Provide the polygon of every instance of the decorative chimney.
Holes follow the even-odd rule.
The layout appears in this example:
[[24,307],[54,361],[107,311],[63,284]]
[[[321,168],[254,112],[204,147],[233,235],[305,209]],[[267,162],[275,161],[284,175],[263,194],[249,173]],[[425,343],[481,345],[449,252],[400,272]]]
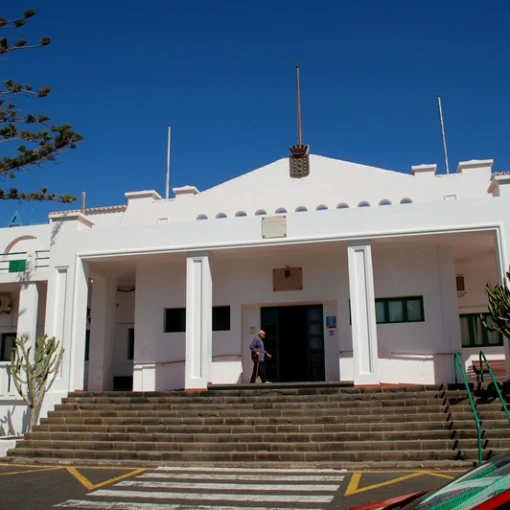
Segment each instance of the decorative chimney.
[[289,159],[290,178],[302,178],[308,176],[310,172],[309,155],[309,145],[303,144],[302,137],[301,105],[300,84],[300,73],[299,66],[296,67],[297,91],[297,116],[298,138],[298,143],[290,148],[291,155]]

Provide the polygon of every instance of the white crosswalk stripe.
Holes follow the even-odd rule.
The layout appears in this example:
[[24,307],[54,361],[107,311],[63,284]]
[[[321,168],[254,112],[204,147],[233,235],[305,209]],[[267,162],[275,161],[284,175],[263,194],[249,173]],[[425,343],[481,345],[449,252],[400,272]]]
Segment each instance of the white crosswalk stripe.
[[333,499],[345,476],[345,471],[319,469],[309,470],[294,469],[278,470],[273,469],[219,468],[188,468],[160,467],[155,470],[141,474],[130,480],[119,481],[108,489],[104,488],[91,492],[83,499],[71,499],[57,505],[55,507],[96,510],[291,510],[323,510]]

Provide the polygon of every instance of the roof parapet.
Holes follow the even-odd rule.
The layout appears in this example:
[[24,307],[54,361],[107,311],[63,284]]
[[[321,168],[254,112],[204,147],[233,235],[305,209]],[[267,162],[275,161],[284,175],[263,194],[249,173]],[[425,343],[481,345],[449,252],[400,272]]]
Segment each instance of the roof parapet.
[[412,171],[413,176],[424,175],[430,175],[434,176],[436,174],[437,168],[437,164],[423,164],[419,165],[416,165],[411,167]]
[[487,159],[485,160],[472,160],[461,162],[459,162],[457,169],[457,173],[463,173],[467,171],[473,171],[475,170],[488,172],[492,172],[492,168],[494,161],[493,159]]

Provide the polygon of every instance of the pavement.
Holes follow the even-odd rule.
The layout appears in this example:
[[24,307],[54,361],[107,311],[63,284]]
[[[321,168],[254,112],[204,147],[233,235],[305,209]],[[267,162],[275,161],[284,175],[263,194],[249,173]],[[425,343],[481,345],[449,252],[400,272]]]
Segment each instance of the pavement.
[[47,510],[56,508],[106,510],[279,510],[346,510],[354,506],[442,485],[462,474],[465,470],[442,471],[438,470],[379,471],[375,470],[287,469],[195,467],[138,467],[19,464],[0,462],[0,510]]

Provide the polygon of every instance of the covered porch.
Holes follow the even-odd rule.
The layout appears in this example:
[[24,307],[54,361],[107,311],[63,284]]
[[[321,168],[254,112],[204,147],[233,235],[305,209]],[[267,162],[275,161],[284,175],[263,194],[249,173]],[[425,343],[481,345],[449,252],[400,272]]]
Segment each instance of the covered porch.
[[[249,342],[261,327],[267,330],[267,349],[275,355],[270,369],[274,382],[322,381],[360,384],[401,383],[430,384],[453,381],[452,352],[462,351],[467,365],[480,345],[493,358],[504,357],[503,343],[492,338],[486,346],[484,334],[471,338],[463,316],[482,313],[487,306],[484,288],[486,281],[498,282],[500,273],[497,238],[493,230],[460,233],[385,237],[359,242],[333,241],[328,242],[213,250],[206,253],[181,253],[95,256],[84,260],[89,318],[87,340],[83,336],[81,362],[85,359],[83,386],[90,390],[130,389],[148,391],[183,388],[198,389],[207,387],[208,383],[235,384],[248,382],[251,372]],[[459,277],[463,277],[464,290],[459,290]]]

